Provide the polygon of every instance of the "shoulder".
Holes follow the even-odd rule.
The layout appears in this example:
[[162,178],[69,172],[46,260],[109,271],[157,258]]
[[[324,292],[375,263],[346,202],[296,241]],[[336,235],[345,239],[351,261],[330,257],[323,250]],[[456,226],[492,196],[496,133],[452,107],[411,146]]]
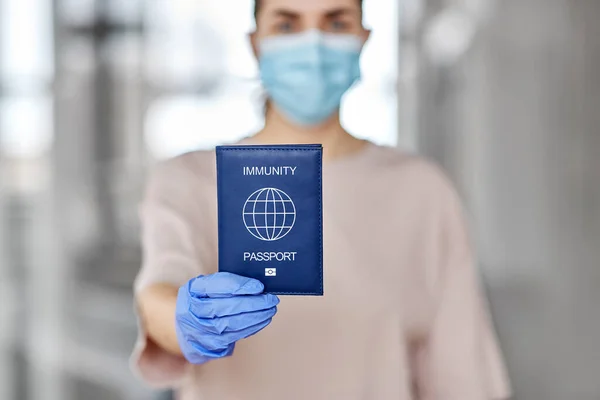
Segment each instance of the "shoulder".
[[381,149],[380,162],[386,164],[391,176],[388,176],[388,182],[393,182],[396,203],[404,206],[414,221],[418,221],[419,232],[428,232],[429,237],[439,237],[441,251],[448,252],[450,248],[461,253],[464,257],[471,257],[471,246],[469,234],[470,227],[474,221],[466,208],[462,197],[449,175],[438,163],[421,155],[411,154],[393,148]]
[[456,197],[456,190],[454,184],[444,169],[436,162],[426,157],[397,148],[385,146],[376,146],[373,155],[373,162],[376,168],[384,175],[387,182],[405,192],[409,191],[422,196],[432,196],[436,198],[448,199],[448,197]]
[[168,159],[160,161],[151,168],[150,177],[150,181],[162,181],[169,182],[180,181],[210,182],[216,175],[215,154],[215,150],[199,150],[190,152]]
[[215,186],[216,177],[215,154],[214,150],[203,150],[190,152],[168,159],[160,161],[150,168],[146,182],[145,196],[146,200],[151,199],[160,199],[171,198],[171,201],[185,201],[182,199],[196,199],[196,202],[207,193],[211,192],[211,187]]

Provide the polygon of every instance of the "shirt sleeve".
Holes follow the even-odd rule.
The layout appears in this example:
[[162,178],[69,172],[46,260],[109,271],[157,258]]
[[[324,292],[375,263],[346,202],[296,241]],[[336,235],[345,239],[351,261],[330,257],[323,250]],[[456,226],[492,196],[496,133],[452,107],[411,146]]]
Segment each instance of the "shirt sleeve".
[[[200,232],[202,223],[196,220],[197,216],[202,214],[201,200],[193,190],[197,180],[187,168],[180,157],[164,162],[156,167],[149,178],[144,197],[139,209],[142,230],[141,234],[143,262],[134,284],[134,294],[155,283],[168,283],[178,287],[202,273],[207,262],[198,255],[205,250],[201,247],[209,245]],[[149,385],[159,388],[178,386],[189,366],[185,359],[166,352],[148,337],[142,320],[138,314],[138,338],[131,357],[131,365],[134,372]]]
[[446,184],[445,194],[438,198],[443,200],[440,214],[441,218],[439,240],[441,250],[440,265],[434,292],[434,315],[427,336],[417,351],[416,386],[419,400],[502,400],[510,398],[511,394],[509,382],[486,302],[480,286],[459,199],[450,186]]

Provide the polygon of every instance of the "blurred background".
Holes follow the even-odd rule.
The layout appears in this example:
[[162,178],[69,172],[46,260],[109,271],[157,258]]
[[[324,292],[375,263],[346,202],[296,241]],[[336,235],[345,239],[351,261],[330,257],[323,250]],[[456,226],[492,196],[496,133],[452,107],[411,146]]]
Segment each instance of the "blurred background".
[[[140,263],[136,208],[148,169],[159,160],[198,148],[207,148],[245,136],[262,127],[262,95],[246,34],[252,29],[251,0],[0,0],[0,400],[90,400],[169,399],[171,394],[149,391],[128,370],[128,359],[136,334],[131,285]],[[358,136],[425,154],[445,167],[458,185],[471,216],[487,292],[518,400],[600,400],[600,178],[600,78],[600,0],[365,0],[365,20],[374,32],[362,59],[364,79],[345,99],[342,118],[346,127]]]

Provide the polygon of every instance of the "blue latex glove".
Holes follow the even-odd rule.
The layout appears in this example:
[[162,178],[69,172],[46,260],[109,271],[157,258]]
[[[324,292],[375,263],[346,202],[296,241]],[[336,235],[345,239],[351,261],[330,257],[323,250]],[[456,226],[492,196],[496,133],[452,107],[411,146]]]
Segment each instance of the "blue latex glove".
[[237,341],[255,334],[267,326],[277,311],[278,297],[270,294],[263,294],[264,286],[260,281],[224,272],[194,278],[179,289],[176,308],[176,329],[178,341],[183,354],[190,363],[201,364],[210,360],[231,355]]

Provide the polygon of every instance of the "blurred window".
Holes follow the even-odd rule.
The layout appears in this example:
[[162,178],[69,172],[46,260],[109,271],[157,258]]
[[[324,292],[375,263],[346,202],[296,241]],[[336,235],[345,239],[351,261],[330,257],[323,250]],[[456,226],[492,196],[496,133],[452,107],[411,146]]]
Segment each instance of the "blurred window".
[[52,12],[52,0],[24,0],[14,1],[0,0],[0,152],[6,172],[4,176],[12,190],[18,185],[19,190],[24,189],[23,184],[30,188],[42,185],[45,181],[40,174],[40,166],[36,163],[51,150],[53,138],[53,129],[52,82],[54,73]]
[[5,133],[0,136],[0,147],[5,155],[11,158],[35,158],[43,156],[50,150],[52,143],[52,131],[53,121],[51,96],[47,94],[32,95],[26,94],[24,95],[11,95],[0,98],[0,107],[2,114],[0,121],[0,132]]

